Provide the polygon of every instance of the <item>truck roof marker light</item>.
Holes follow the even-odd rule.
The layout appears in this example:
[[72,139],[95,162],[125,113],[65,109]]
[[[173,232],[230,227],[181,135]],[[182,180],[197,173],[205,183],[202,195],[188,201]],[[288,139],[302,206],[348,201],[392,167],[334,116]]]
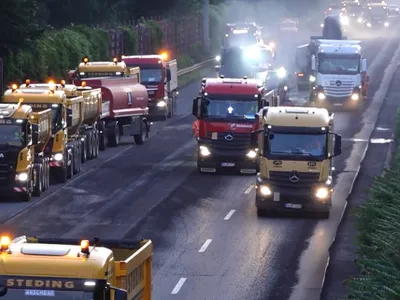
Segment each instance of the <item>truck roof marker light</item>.
[[86,87],[86,81],[82,81],[81,83],[81,87]]
[[19,102],[17,103],[22,104],[24,102],[24,98],[19,98]]
[[18,86],[17,84],[12,84],[11,86],[12,92],[15,92],[17,90]]
[[65,87],[66,83],[66,81],[65,80],[61,80],[61,82],[60,83],[62,87]]
[[54,94],[56,87],[55,83],[53,82],[55,81],[49,81],[48,86],[49,84],[49,89],[52,94]]
[[116,66],[118,62],[118,58],[117,57],[113,57],[113,62]]
[[82,60],[83,63],[86,64],[89,62],[89,59],[86,55]]
[[0,239],[0,250],[3,251],[7,251],[9,248],[10,242],[11,244],[11,239],[7,236],[2,236]]
[[29,87],[31,82],[30,79],[26,79],[25,81],[26,87]]
[[162,52],[160,55],[161,59],[164,60],[168,59],[168,54],[166,52]]
[[80,244],[81,248],[81,252],[87,255],[91,254],[90,253],[89,248],[89,241],[87,240],[82,240]]
[[125,59],[127,57],[125,55],[121,55],[121,59]]

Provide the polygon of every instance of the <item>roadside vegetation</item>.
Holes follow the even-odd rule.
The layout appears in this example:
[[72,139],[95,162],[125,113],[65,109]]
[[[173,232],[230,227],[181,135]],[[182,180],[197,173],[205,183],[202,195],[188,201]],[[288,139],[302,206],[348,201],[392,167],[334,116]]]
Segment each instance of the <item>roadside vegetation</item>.
[[[391,168],[386,170],[383,176],[376,178],[370,191],[369,196],[365,204],[357,210],[356,214],[359,232],[358,239],[358,257],[356,262],[360,270],[360,274],[358,277],[349,279],[346,283],[350,293],[348,299],[367,300],[393,300],[400,299],[400,151],[396,151]],[[399,146],[400,136],[400,114],[398,111],[396,134],[396,142]]]

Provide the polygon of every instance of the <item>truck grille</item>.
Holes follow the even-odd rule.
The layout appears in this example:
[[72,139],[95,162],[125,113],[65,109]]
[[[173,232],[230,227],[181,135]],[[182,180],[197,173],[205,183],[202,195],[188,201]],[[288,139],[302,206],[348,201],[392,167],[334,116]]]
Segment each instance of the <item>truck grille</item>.
[[351,81],[341,81],[341,85],[339,86],[336,85],[336,81],[329,81],[329,85],[328,86],[324,86],[324,90],[325,94],[329,97],[344,98],[351,96],[353,89],[355,86],[355,82]]
[[[207,140],[204,142],[212,148],[220,150],[245,150],[249,148],[250,142],[250,133],[231,133],[233,132],[218,133],[218,134],[216,139],[212,139],[212,133],[208,131],[207,136]],[[232,140],[227,140],[225,137],[229,135],[232,136]]]
[[15,174],[17,159],[18,152],[9,152],[3,151],[5,152],[1,152],[4,156],[4,158],[0,158],[0,188],[5,188],[9,186],[14,183],[15,179]]
[[269,176],[270,180],[280,185],[295,186],[303,187],[306,186],[311,186],[319,182],[320,173],[318,172],[297,172],[297,173],[299,180],[295,182],[290,181],[290,177],[292,176],[294,171],[288,171],[290,172],[284,171],[283,172],[277,171],[269,171]]

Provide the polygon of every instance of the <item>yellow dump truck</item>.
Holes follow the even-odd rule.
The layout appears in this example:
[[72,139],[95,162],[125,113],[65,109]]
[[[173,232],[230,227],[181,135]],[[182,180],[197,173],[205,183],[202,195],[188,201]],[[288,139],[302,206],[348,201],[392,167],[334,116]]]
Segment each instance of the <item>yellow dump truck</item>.
[[3,102],[8,103],[17,103],[21,98],[25,104],[32,106],[33,110],[39,112],[47,109],[51,109],[52,119],[52,137],[47,145],[45,149],[45,154],[50,160],[51,177],[58,183],[64,183],[75,174],[80,172],[81,162],[81,142],[79,132],[84,119],[83,108],[84,100],[83,96],[70,97],[69,99],[64,91],[56,91],[54,86],[47,90],[24,88],[26,89],[19,89],[13,84],[13,88],[6,91],[3,97]]
[[94,89],[84,86],[77,86],[70,84],[66,84],[63,79],[59,85],[51,81],[48,83],[31,83],[29,79],[27,79],[25,84],[21,85],[20,89],[43,89],[48,90],[52,88],[57,91],[64,91],[69,100],[78,96],[83,96],[82,110],[83,118],[80,128],[74,134],[79,134],[81,142],[81,163],[84,163],[88,159],[96,159],[99,153],[99,149],[104,150],[106,145],[105,124],[102,118],[108,114],[103,112],[102,93],[100,88]]
[[49,160],[44,154],[44,150],[51,137],[51,111],[48,109],[37,113],[33,112],[31,106],[22,104],[23,100],[20,98],[17,104],[0,104],[0,194],[25,201],[29,201],[33,195],[40,196],[41,192],[47,189],[49,185]]
[[253,141],[258,140],[260,172],[256,179],[256,200],[257,214],[261,217],[280,210],[303,210],[315,212],[323,218],[329,218],[333,188],[332,180],[333,158],[341,154],[341,136],[332,132],[334,115],[330,115],[326,109],[318,108],[288,107],[264,107],[257,115],[259,124],[258,130],[253,133]]
[[110,241],[95,239],[91,245],[88,240],[78,241],[74,240],[30,238],[25,236],[18,237],[11,241],[9,237],[3,236],[0,241],[1,246],[0,275],[0,300],[18,300],[31,298],[36,299],[68,299],[113,300],[151,300],[152,283],[152,256],[153,246],[151,240],[143,240],[138,242],[126,241]]

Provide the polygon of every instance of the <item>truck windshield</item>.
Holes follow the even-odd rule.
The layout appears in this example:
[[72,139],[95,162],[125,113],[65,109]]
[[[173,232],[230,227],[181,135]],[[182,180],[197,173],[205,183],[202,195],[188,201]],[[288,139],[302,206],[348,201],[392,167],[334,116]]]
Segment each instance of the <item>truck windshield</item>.
[[80,291],[52,290],[44,290],[22,289],[8,289],[6,295],[0,297],[1,300],[46,300],[50,299],[55,300],[94,300],[93,293],[89,292]]
[[289,133],[279,133],[269,132],[266,136],[265,141],[265,146],[264,148],[267,152],[263,154],[269,156],[269,155],[279,157],[288,157],[292,156],[323,159],[326,155],[326,150],[327,138],[326,134],[307,134],[301,133],[297,134]]
[[25,134],[22,125],[9,125],[3,124],[1,125],[0,126],[0,145],[16,146],[21,147],[25,144]]
[[204,117],[210,119],[224,119],[228,120],[235,119],[251,120],[255,120],[255,115],[258,111],[258,99],[250,100],[246,100],[214,99],[207,99],[206,104],[205,110],[203,113]]
[[349,56],[339,57],[341,56],[332,56],[322,55],[319,57],[318,72],[322,74],[358,74],[360,71],[360,57],[358,56],[351,57]]
[[382,7],[375,7],[377,8],[372,8],[368,10],[368,15],[373,18],[385,18],[387,15],[388,14],[387,9],[385,9]]
[[142,69],[141,67],[140,71],[141,81],[143,83],[161,83],[163,78],[162,73],[162,69],[159,68],[155,69]]
[[248,33],[234,34],[232,33],[228,35],[226,42],[226,46],[232,47],[233,46],[237,46],[237,47],[249,45],[257,43],[257,38],[252,34]]

